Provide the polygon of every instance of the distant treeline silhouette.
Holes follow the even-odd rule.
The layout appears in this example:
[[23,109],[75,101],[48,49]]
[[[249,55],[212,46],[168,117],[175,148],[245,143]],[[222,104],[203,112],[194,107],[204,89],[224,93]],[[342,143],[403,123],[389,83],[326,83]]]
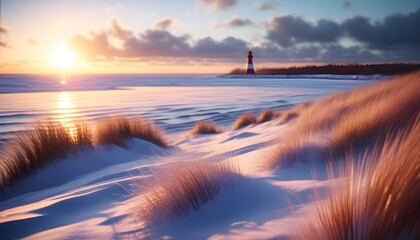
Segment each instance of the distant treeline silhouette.
[[[300,66],[296,66],[285,68],[261,68],[256,70],[256,74],[263,74],[267,75],[282,74],[327,74],[348,75],[358,74],[363,75],[372,75],[376,74],[387,75],[394,75],[403,74],[415,71],[420,69],[420,64],[416,63],[382,63],[378,64],[332,64],[317,66],[318,65]],[[246,70],[238,68],[233,70],[228,74],[246,74]]]

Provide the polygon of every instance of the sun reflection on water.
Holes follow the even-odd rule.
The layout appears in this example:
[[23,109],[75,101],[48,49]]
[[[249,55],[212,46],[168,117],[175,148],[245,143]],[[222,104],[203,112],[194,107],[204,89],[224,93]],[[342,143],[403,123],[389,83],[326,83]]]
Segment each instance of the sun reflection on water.
[[68,92],[60,92],[58,94],[54,108],[54,118],[58,120],[66,129],[68,129],[69,134],[73,137],[75,137],[76,133],[74,121],[76,111],[73,102],[72,94]]
[[64,85],[64,83],[65,85],[67,81],[65,80],[67,80],[66,77],[67,76],[61,76],[60,79],[60,84]]

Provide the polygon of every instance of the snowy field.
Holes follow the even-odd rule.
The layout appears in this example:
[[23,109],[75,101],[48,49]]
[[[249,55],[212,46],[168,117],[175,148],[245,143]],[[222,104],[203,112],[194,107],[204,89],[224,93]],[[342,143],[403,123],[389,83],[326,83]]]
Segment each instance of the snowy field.
[[[325,192],[337,183],[338,179],[329,177],[323,153],[317,150],[330,136],[328,130],[301,138],[311,144],[292,158],[304,159],[284,167],[266,167],[268,159],[275,158],[280,145],[299,135],[296,128],[303,129],[312,119],[301,120],[306,111],[314,111],[309,114],[317,119],[317,111],[305,108],[292,117],[290,109],[302,103],[314,101],[326,96],[386,82],[391,80],[370,80],[362,76],[357,79],[328,76],[293,78],[243,79],[195,75],[191,76],[127,76],[89,80],[84,77],[69,79],[65,83],[45,83],[49,78],[43,79],[41,86],[36,84],[36,78],[16,81],[10,86],[1,85],[0,132],[3,144],[7,143],[16,131],[25,131],[35,119],[51,117],[65,122],[73,118],[82,118],[93,124],[102,118],[121,114],[136,115],[153,120],[167,133],[170,147],[164,148],[144,140],[133,138],[126,147],[97,145],[93,148],[82,148],[38,170],[34,173],[17,179],[13,184],[0,190],[0,230],[2,239],[142,239],[289,239],[301,230],[301,224],[315,214],[317,204],[325,198]],[[209,176],[210,181],[222,182],[205,201],[198,200],[197,207],[190,206],[178,213],[172,212],[172,201],[164,191],[154,200],[145,199],[146,193],[171,183],[175,185],[184,170],[197,163],[205,170],[208,164],[229,163],[235,171],[232,176],[224,172],[220,175]],[[235,130],[230,130],[232,125],[243,112],[252,112],[257,115],[264,109],[271,109],[281,116],[260,124],[254,124]],[[225,131],[218,134],[200,134],[189,137],[188,132],[196,121],[211,120]],[[157,203],[152,210],[145,208],[142,201],[152,204]],[[181,189],[179,195],[192,193],[190,188]],[[231,185],[222,183],[224,178],[233,180]],[[28,82],[34,83],[31,87],[20,87]],[[328,113],[328,103],[320,115]],[[150,210],[149,216],[144,214],[145,210]],[[187,179],[196,179],[194,174]]]

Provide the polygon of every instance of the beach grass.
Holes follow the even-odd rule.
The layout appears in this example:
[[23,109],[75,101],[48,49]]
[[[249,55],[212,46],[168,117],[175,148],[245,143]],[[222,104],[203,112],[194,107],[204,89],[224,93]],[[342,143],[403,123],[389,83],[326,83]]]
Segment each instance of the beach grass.
[[107,145],[114,144],[123,147],[127,147],[127,141],[131,138],[137,138],[145,140],[153,143],[159,146],[164,147],[168,146],[165,134],[151,121],[147,120],[137,117],[121,115],[119,116],[112,117],[101,119],[96,125],[96,143],[100,145]]
[[269,109],[265,109],[259,116],[257,120],[258,123],[263,123],[269,121],[270,121],[276,117],[276,113]]
[[177,216],[187,216],[193,212],[199,210],[201,206],[213,199],[222,191],[229,191],[238,186],[240,178],[240,172],[238,166],[229,161],[217,162],[207,162],[199,160],[197,161],[177,162],[167,165],[166,167],[155,170],[153,177],[137,186],[135,191],[131,214],[129,218],[143,227],[148,228],[160,223],[161,221],[170,219]]
[[253,113],[248,112],[241,115],[234,123],[232,127],[232,130],[236,130],[247,126],[253,124],[257,123],[257,121]]
[[103,119],[93,126],[80,119],[62,121],[53,119],[41,120],[36,121],[29,130],[20,133],[16,133],[8,142],[6,142],[0,152],[0,189],[13,183],[19,177],[36,172],[36,170],[61,158],[65,158],[70,152],[75,151],[83,147],[94,147],[94,144],[98,145],[108,145],[113,144],[124,147],[127,147],[127,141],[131,138],[139,138],[153,143],[162,147],[168,147],[168,144],[165,133],[151,121],[136,117],[128,117],[123,115],[110,118]]
[[23,133],[18,133],[10,141],[6,143],[0,154],[1,158],[0,165],[0,186],[1,188],[13,182],[19,177],[34,172],[41,167],[59,158],[65,157],[70,151],[79,147],[92,147],[92,135],[87,125],[82,121],[78,120],[73,122],[70,127],[66,127],[63,123],[57,120],[50,120],[46,121],[36,121],[33,128]]
[[294,238],[299,239],[416,239],[420,233],[418,218],[420,214],[420,189],[419,185],[420,153],[419,143],[420,129],[420,118],[416,118],[414,125],[408,129],[400,131],[387,137],[385,141],[378,141],[374,149],[358,156],[348,154],[346,165],[331,167],[329,178],[338,182],[327,190],[327,196],[326,200],[314,198],[320,202],[316,205],[316,213],[303,221]]
[[[420,72],[402,76],[376,84],[372,86],[358,89],[349,92],[336,94],[321,99],[308,104],[303,104],[289,110],[280,118],[283,122],[291,118],[284,115],[293,115],[295,119],[293,127],[286,132],[275,151],[266,158],[267,169],[273,169],[284,165],[291,166],[296,160],[305,161],[306,146],[311,144],[316,137],[325,151],[324,160],[336,161],[352,151],[363,151],[370,148],[379,141],[384,140],[387,135],[393,135],[397,132],[412,127],[420,112],[420,95],[418,91],[420,87]],[[291,156],[292,151],[297,157]]]
[[207,120],[205,121],[199,121],[195,123],[191,131],[190,130],[190,135],[193,136],[199,134],[217,134],[223,132],[221,128],[216,126],[216,124],[212,121]]

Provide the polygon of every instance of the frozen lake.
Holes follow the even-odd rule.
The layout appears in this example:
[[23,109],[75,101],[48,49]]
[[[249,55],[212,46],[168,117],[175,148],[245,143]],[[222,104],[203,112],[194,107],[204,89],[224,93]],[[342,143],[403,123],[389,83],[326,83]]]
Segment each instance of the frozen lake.
[[88,75],[82,76],[0,75],[0,140],[7,139],[13,131],[21,131],[26,129],[28,124],[37,119],[56,118],[64,121],[71,118],[80,118],[94,121],[102,117],[120,114],[136,114],[154,120],[170,134],[187,130],[196,120],[211,119],[220,125],[225,126],[231,124],[228,120],[234,118],[245,111],[252,111],[256,113],[265,108],[281,109],[299,103],[315,99],[332,92],[348,90],[360,86],[371,85],[375,80],[354,80],[340,76],[323,76],[287,78],[219,78],[215,75]]

